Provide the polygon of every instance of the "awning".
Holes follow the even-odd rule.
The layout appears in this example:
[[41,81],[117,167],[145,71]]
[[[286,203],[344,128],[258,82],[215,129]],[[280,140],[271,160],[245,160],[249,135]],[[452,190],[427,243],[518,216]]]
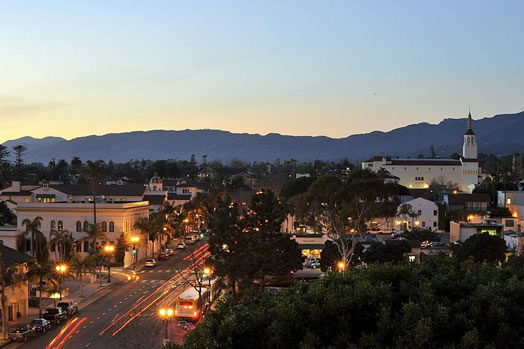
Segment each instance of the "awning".
[[298,244],[298,248],[301,250],[312,249],[320,249],[320,250],[324,248],[324,244]]
[[57,196],[54,194],[36,194],[36,198],[38,199],[39,198],[54,198]]

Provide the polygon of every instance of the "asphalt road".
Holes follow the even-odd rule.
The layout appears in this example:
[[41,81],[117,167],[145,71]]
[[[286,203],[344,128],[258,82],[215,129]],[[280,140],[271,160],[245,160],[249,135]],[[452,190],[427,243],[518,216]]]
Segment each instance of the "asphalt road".
[[[117,281],[105,289],[88,301],[89,305],[69,319],[67,323],[55,326],[45,334],[39,335],[27,343],[19,344],[12,344],[7,348],[69,348],[73,349],[88,348],[143,348],[152,349],[161,348],[165,330],[165,323],[159,318],[158,311],[161,306],[171,304],[178,294],[182,292],[188,285],[186,281],[190,276],[191,266],[195,263],[203,263],[206,254],[205,243],[199,242],[183,250],[178,250],[168,261],[160,261],[156,267],[137,271],[140,279],[135,281]],[[175,321],[170,324],[168,331],[170,339],[178,342],[183,333]]]

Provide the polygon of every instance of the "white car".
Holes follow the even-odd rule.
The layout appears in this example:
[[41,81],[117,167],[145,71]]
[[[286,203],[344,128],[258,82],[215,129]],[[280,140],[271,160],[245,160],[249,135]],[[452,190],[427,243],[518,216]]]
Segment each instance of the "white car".
[[155,267],[157,263],[156,259],[147,259],[145,262],[144,266],[147,267]]
[[168,247],[165,251],[165,253],[169,255],[170,256],[174,255],[174,253],[175,253],[173,249],[169,248]]
[[177,249],[184,249],[186,248],[186,244],[183,242],[179,242],[177,245]]

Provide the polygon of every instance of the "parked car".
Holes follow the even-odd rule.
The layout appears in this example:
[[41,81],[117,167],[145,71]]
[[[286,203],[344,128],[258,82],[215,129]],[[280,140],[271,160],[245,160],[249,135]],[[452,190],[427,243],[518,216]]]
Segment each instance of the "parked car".
[[304,265],[307,268],[319,268],[320,266],[320,258],[312,257],[308,257],[310,258],[306,258]]
[[188,244],[193,244],[197,241],[193,239],[192,235],[189,235],[185,237],[185,243]]
[[159,254],[158,259],[161,260],[167,260],[169,259],[169,255],[164,252],[163,252]]
[[44,333],[49,329],[51,328],[51,323],[45,319],[41,318],[37,318],[39,319],[33,319],[30,324],[30,325],[35,332],[40,332]]
[[155,267],[157,264],[157,260],[155,259],[147,259],[145,262],[144,266],[147,267]]
[[78,304],[72,301],[63,301],[65,302],[61,302],[57,303],[57,307],[59,307],[69,315],[72,315],[77,313],[78,311]]
[[175,251],[173,249],[169,248],[168,247],[165,251],[165,253],[169,255],[170,256],[174,255]]
[[184,249],[186,248],[186,244],[183,242],[179,242],[177,245],[177,249]]
[[67,314],[60,308],[48,308],[44,314],[43,313],[43,318],[46,320],[56,324],[59,324],[61,320],[66,320],[67,316]]
[[36,333],[30,325],[17,325],[9,329],[8,335],[9,339],[16,341],[27,341],[29,337],[30,338],[35,336],[37,334]]

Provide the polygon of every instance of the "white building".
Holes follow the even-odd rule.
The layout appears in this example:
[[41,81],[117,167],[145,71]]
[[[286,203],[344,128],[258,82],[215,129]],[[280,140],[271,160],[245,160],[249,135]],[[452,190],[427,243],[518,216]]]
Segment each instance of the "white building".
[[477,157],[477,147],[476,136],[472,129],[472,123],[471,114],[468,114],[468,128],[464,135],[464,139],[462,155],[459,160],[449,159],[394,159],[390,157],[375,156],[370,160],[362,162],[362,168],[371,170],[377,172],[381,169],[386,170],[394,176],[399,177],[399,183],[409,188],[429,188],[430,183],[434,180],[441,181],[441,180],[457,183],[462,190],[471,192],[475,186],[479,183],[479,179],[480,172]]
[[[53,203],[30,202],[18,204],[17,210],[17,233],[12,235],[10,239],[6,236],[1,236],[6,246],[16,248],[16,236],[26,230],[22,223],[24,219],[32,220],[36,217],[42,217],[40,230],[49,242],[51,231],[69,231],[75,242],[75,250],[83,254],[89,252],[89,241],[81,241],[88,235],[84,232],[93,222],[93,203],[73,203],[69,202]],[[138,248],[138,259],[146,258],[146,249],[149,256],[153,247],[152,243],[146,244],[147,236],[143,235],[134,226],[135,222],[142,217],[149,217],[149,203],[144,201],[139,202],[117,203],[97,203],[96,213],[98,222],[101,226],[102,232],[107,236],[108,240],[97,241],[98,246],[102,246],[108,243],[116,245],[118,239],[122,237],[129,241],[132,236],[140,237],[143,248]],[[124,259],[124,266],[130,266],[133,262],[132,250],[128,250]],[[50,251],[50,258],[55,259],[55,252],[52,245]],[[158,250],[158,242],[155,247],[155,251]],[[29,249],[30,244],[26,244]]]
[[502,232],[503,228],[501,224],[487,222],[481,223],[469,223],[461,222],[459,223],[451,221],[450,224],[450,242],[464,241],[475,234],[486,233],[497,236],[503,239],[503,234]]
[[[435,202],[422,198],[416,198],[402,203],[398,208],[396,217],[384,218],[380,218],[373,221],[369,224],[370,230],[374,232],[408,231],[415,228],[428,229],[434,231],[438,231],[438,207]],[[410,209],[413,214],[412,217],[407,215],[402,215],[400,212],[402,205],[409,205]]]

